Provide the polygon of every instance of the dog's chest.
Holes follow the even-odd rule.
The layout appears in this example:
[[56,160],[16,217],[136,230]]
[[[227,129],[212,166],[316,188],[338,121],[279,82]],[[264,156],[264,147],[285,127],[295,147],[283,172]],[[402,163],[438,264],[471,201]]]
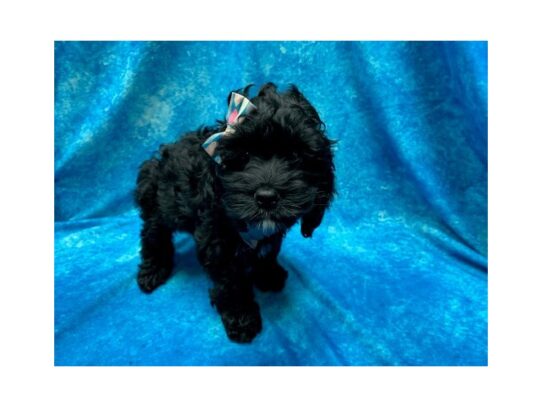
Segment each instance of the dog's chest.
[[274,240],[272,236],[266,236],[259,240],[252,240],[247,242],[244,238],[245,245],[243,245],[238,248],[237,255],[243,257],[248,256],[248,258],[255,257],[259,258],[263,258],[269,255],[273,251],[274,247],[273,240]]

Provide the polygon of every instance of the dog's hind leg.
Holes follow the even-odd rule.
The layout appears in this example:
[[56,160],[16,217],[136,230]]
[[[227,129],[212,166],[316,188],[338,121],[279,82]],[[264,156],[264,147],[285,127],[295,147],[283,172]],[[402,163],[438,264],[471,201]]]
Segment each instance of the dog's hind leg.
[[149,293],[166,281],[171,274],[173,266],[174,249],[172,241],[172,231],[151,218],[144,221],[143,227],[141,233],[141,261],[137,277],[137,281],[139,286],[143,292]]
[[158,181],[160,173],[158,160],[152,159],[143,163],[138,174],[137,187],[135,197],[140,210],[140,214],[143,221],[143,226],[141,232],[141,260],[137,277],[137,281],[142,291],[148,293],[152,292],[156,287],[165,282],[170,275],[173,267],[174,248],[172,242],[172,230],[164,225],[159,219],[157,214],[158,208],[157,197]]

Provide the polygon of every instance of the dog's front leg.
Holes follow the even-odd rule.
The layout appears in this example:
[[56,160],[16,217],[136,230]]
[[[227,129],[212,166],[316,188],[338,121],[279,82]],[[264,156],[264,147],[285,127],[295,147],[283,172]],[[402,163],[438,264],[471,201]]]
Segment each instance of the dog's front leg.
[[251,284],[243,269],[231,266],[221,269],[209,270],[215,286],[210,290],[211,302],[216,308],[220,315],[228,337],[233,341],[243,343],[250,342],[262,330],[262,323],[258,304],[254,300],[254,296]]
[[206,269],[213,281],[214,287],[210,290],[211,302],[220,315],[228,337],[233,341],[243,343],[251,342],[262,329],[262,322],[258,305],[254,300],[254,295],[251,282],[246,273],[246,259],[244,255],[239,253],[231,238],[220,238],[203,233],[196,233],[196,240],[198,248],[198,256],[202,264]]
[[260,243],[252,266],[253,270],[253,278],[254,284],[260,291],[272,291],[277,292],[283,289],[288,275],[287,271],[277,262],[277,257],[281,247],[282,239],[282,235],[278,234],[266,239]]

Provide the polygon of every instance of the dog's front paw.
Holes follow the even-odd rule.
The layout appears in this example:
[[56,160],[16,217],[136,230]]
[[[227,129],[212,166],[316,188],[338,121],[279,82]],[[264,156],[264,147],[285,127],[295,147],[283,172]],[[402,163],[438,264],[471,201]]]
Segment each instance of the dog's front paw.
[[257,267],[254,271],[253,279],[255,287],[261,291],[268,291],[279,292],[284,288],[285,284],[288,274],[286,270],[276,262],[275,263],[267,264]]
[[236,309],[224,310],[221,314],[222,321],[229,339],[235,342],[242,343],[250,343],[262,329],[262,322],[258,305],[254,302],[246,307]]
[[141,290],[146,293],[150,293],[166,281],[171,273],[171,270],[161,267],[151,266],[145,265],[141,265],[137,277],[137,282]]

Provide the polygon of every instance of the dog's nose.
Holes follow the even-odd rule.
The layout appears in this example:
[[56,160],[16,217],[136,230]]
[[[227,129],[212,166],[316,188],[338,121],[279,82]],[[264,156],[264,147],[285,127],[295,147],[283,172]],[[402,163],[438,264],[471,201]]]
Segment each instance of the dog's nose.
[[257,189],[257,190],[254,196],[258,205],[263,208],[268,209],[274,208],[277,204],[278,200],[278,194],[273,188],[267,187],[261,187]]

